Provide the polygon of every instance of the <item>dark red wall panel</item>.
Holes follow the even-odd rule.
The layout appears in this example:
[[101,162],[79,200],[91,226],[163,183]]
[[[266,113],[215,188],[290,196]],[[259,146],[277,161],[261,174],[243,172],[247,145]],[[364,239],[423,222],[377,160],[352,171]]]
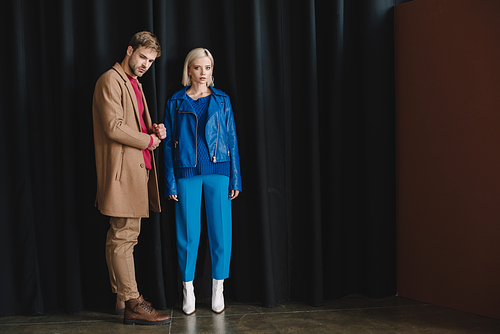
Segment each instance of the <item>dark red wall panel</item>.
[[416,0],[395,7],[395,42],[397,166],[398,292],[400,296],[500,319],[500,0]]

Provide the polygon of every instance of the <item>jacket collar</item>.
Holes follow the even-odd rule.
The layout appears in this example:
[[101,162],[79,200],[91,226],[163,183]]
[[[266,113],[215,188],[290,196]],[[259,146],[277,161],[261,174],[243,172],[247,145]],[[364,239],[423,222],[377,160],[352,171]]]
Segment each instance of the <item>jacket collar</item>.
[[[187,99],[187,89],[191,86],[186,86],[173,94],[172,98],[176,99],[180,99],[184,100]],[[219,97],[225,96],[226,94],[222,91],[212,86],[210,86],[211,89],[213,93],[214,94]]]

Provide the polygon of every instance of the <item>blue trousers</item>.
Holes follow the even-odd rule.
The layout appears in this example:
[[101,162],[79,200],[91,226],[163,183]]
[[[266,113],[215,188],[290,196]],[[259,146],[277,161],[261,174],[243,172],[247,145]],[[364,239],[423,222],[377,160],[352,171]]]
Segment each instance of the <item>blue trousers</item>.
[[187,282],[194,280],[197,257],[201,231],[201,200],[203,191],[207,218],[207,225],[212,267],[212,278],[220,280],[228,278],[229,274],[232,240],[231,201],[229,197],[229,177],[223,175],[212,174],[177,179],[178,199],[176,206],[176,229],[178,258],[182,281]]

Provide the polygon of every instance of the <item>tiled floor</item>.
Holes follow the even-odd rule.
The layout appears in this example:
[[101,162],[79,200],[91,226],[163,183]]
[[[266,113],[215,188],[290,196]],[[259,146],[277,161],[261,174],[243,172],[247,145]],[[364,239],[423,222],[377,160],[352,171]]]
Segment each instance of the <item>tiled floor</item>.
[[210,301],[197,303],[197,311],[191,316],[185,316],[179,308],[161,311],[172,315],[172,323],[161,326],[127,326],[122,324],[122,317],[99,312],[86,311],[76,314],[57,314],[41,316],[15,316],[0,318],[0,333],[174,333],[364,333],[430,333],[434,334],[447,333],[500,333],[500,320],[488,318],[397,297],[380,300],[372,300],[359,296],[352,296],[327,302],[321,307],[313,307],[300,303],[284,302],[273,308],[263,308],[258,305],[226,302],[226,311],[219,315],[210,311]]

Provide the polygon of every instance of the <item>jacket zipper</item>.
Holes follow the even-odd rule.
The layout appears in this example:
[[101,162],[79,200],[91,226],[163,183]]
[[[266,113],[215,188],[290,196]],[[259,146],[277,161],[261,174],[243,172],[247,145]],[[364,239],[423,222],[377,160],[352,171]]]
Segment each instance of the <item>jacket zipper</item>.
[[219,129],[220,125],[220,121],[221,115],[220,116],[221,111],[219,107],[218,123],[217,132],[216,141],[215,150],[213,158],[213,162],[216,163],[217,161],[216,156],[218,143]]

